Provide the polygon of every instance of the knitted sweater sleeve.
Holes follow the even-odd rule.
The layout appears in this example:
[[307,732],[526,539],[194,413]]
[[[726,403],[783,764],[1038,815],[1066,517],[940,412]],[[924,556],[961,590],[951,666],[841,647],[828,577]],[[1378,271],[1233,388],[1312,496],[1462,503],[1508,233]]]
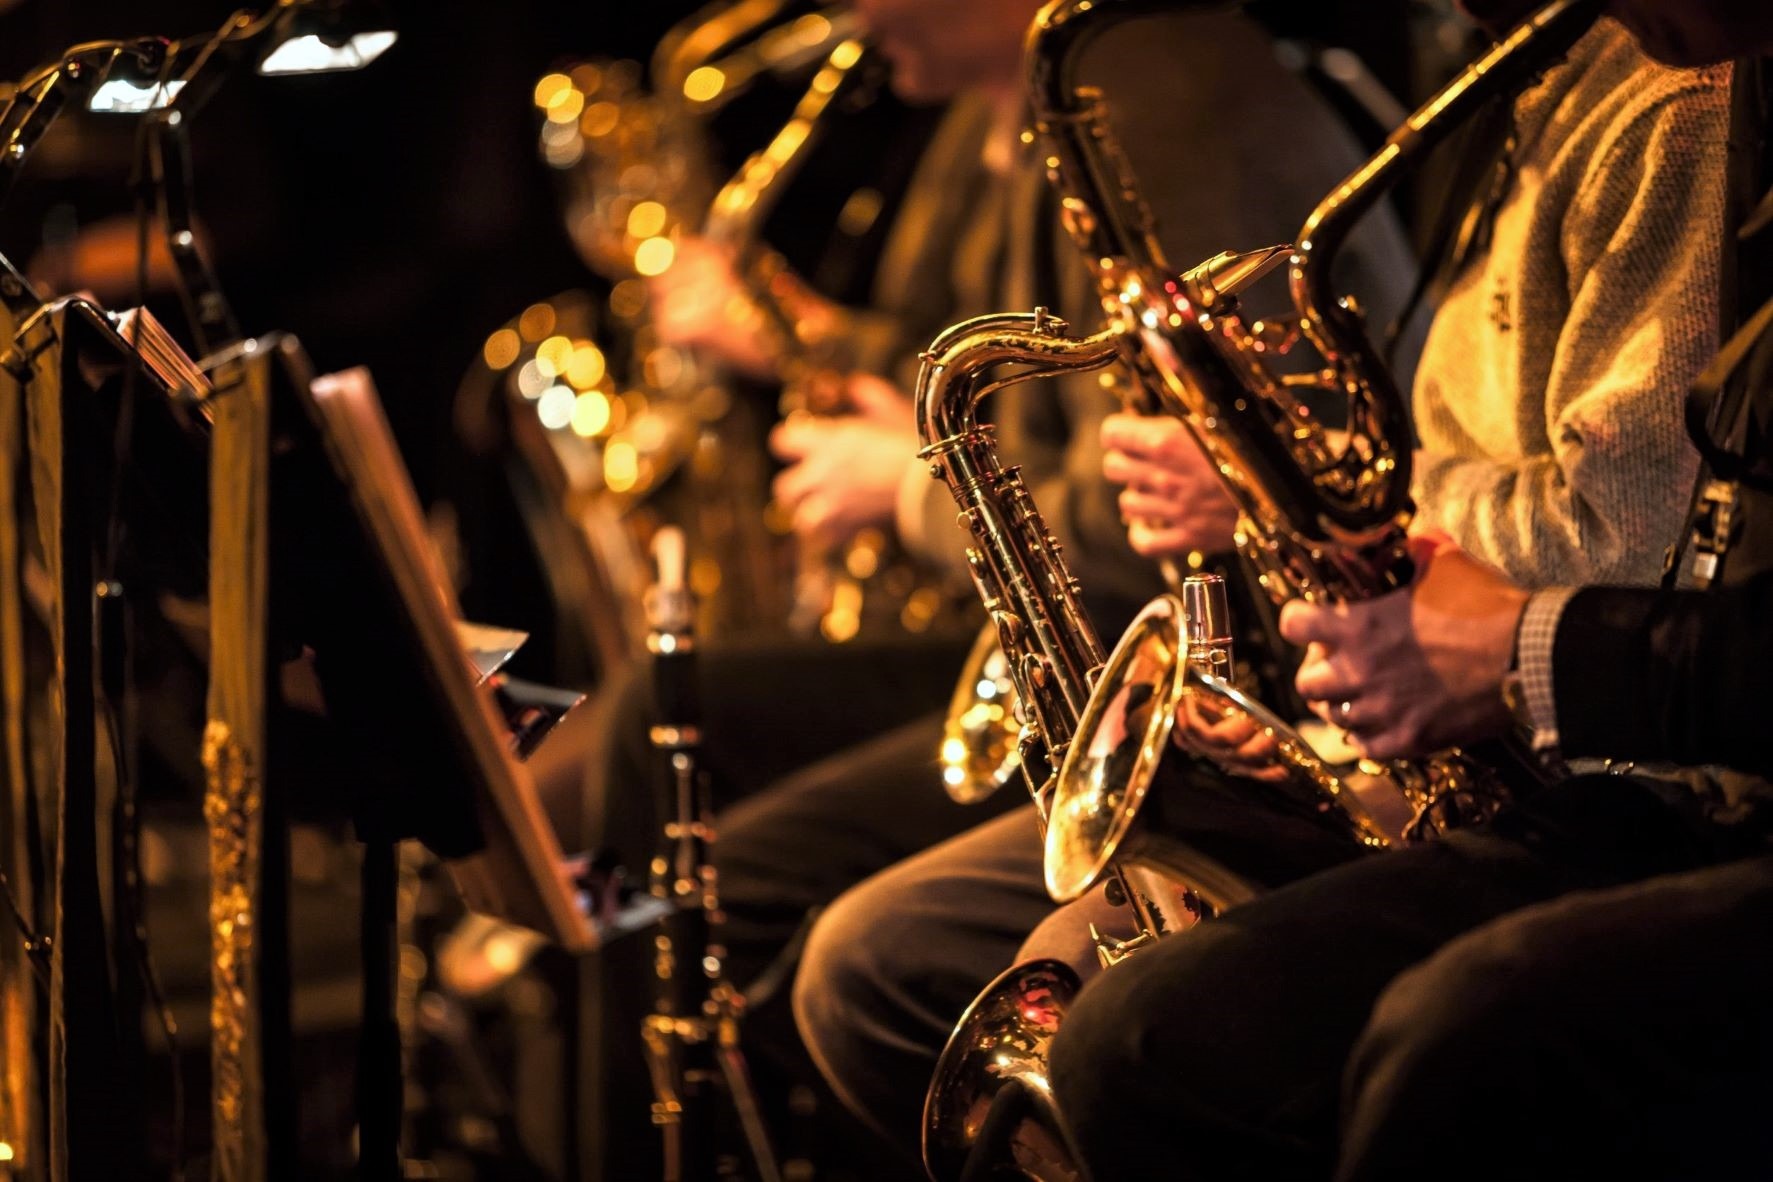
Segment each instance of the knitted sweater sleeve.
[[1716,88],[1688,87],[1665,94],[1638,110],[1585,175],[1565,213],[1561,240],[1570,309],[1557,341],[1544,403],[1550,451],[1511,462],[1499,458],[1418,453],[1421,524],[1443,528],[1467,547],[1530,587],[1558,582],[1651,582],[1658,574],[1663,553],[1679,529],[1697,460],[1682,431],[1680,407],[1686,388],[1717,349],[1726,103]]

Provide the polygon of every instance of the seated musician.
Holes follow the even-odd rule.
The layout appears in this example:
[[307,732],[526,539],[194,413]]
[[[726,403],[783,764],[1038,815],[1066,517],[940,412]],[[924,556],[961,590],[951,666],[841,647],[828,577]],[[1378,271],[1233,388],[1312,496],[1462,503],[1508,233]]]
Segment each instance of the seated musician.
[[[1670,578],[1692,571],[1715,581],[1713,591],[1612,587],[1523,589],[1535,582],[1442,535],[1418,539],[1419,577],[1407,591],[1345,608],[1288,604],[1282,631],[1311,650],[1297,688],[1377,758],[1411,757],[1519,727],[1565,758],[1667,761],[1573,777],[1439,842],[1364,859],[1276,891],[1109,973],[1085,990],[1053,1048],[1054,1087],[1095,1178],[1139,1177],[1135,1164],[1161,1152],[1182,1178],[1494,1179],[1761,1177],[1773,1169],[1765,1103],[1773,1093],[1773,1039],[1768,1036],[1773,963],[1764,935],[1773,919],[1773,816],[1766,807],[1769,555],[1765,475],[1773,313],[1762,313],[1725,352],[1737,377],[1721,385],[1726,412],[1699,436],[1713,475],[1732,488],[1734,538],[1703,531]],[[1767,76],[1761,63],[1739,63],[1730,206],[1739,256],[1724,303],[1751,311],[1769,296]],[[1773,18],[1765,8],[1719,0],[1617,0],[1612,11],[1652,57],[1685,67],[1773,49]],[[1557,581],[1617,582],[1616,572]],[[1643,321],[1645,328],[1678,331],[1675,321]]]
[[[1039,0],[858,0],[856,7],[893,67],[894,86],[909,100],[956,100],[920,170],[885,257],[880,304],[900,317],[899,355],[884,357],[880,376],[850,380],[855,413],[784,425],[774,443],[789,464],[776,489],[795,510],[796,528],[823,542],[855,526],[893,524],[911,548],[965,578],[952,500],[920,461],[906,394],[919,352],[947,324],[974,314],[1047,305],[1082,327],[1101,315],[1091,280],[1059,225],[1040,160],[1018,142],[1026,121],[1019,51]],[[756,983],[751,1029],[758,1033],[774,1019],[767,984],[807,915],[861,879],[1013,807],[1002,829],[986,826],[956,862],[974,881],[1038,877],[1038,847],[1021,788],[1012,783],[984,813],[948,802],[934,768],[940,721],[962,654],[922,642],[707,646],[702,654],[706,755],[725,801],[717,850],[731,974],[742,987]],[[1276,61],[1268,38],[1242,18],[1217,16],[1176,23],[1164,17],[1151,44],[1135,48],[1153,98],[1130,112],[1121,132],[1133,157],[1162,163],[1171,144],[1190,144],[1189,168],[1165,168],[1147,194],[1179,258],[1205,254],[1227,241],[1273,241],[1288,235],[1318,195],[1358,161],[1358,150],[1308,88]],[[1111,633],[1160,587],[1153,567],[1128,548],[1111,487],[1100,477],[1099,422],[1115,403],[1094,374],[1001,398],[988,415],[1067,550],[1094,571],[1089,606]],[[958,1010],[1049,909],[1037,894],[979,924],[977,914],[950,913],[940,937],[896,950]],[[712,250],[689,246],[687,268],[659,287],[661,329],[765,373],[770,359],[722,320],[738,287]],[[620,693],[609,759],[593,777],[594,806],[641,838],[646,827],[624,822],[647,764],[647,688],[638,681]],[[1352,280],[1395,309],[1413,272],[1396,225],[1376,225],[1351,253]],[[928,1056],[877,1058],[865,1089],[889,1096],[897,1125],[918,1102],[928,1075]],[[1293,127],[1313,128],[1311,153],[1277,161],[1264,145]],[[938,872],[898,896],[907,908],[938,907],[945,891]],[[845,979],[834,978],[801,994],[844,1005]],[[1189,47],[1190,71],[1172,77],[1166,46]],[[1251,183],[1198,185],[1200,172],[1252,177]],[[1256,113],[1231,101],[1260,78]],[[930,716],[892,730],[892,721]]]
[[[1559,67],[1518,101],[1506,185],[1484,178],[1479,233],[1465,240],[1415,383],[1418,500],[1424,520],[1532,586],[1601,578],[1646,585],[1656,579],[1665,547],[1678,535],[1696,460],[1680,428],[1683,391],[1715,349],[1729,72],[1669,70],[1646,59],[1610,21],[1588,35]],[[917,1129],[912,1097],[888,1104],[866,1080],[884,1074],[881,1063],[932,1062],[959,1010],[947,981],[932,983],[912,950],[1044,903],[1036,850],[1023,877],[969,881],[959,866],[944,866],[942,908],[906,911],[906,886],[931,877],[932,858],[965,857],[969,836],[867,882],[828,908],[810,939],[796,999],[803,1033],[844,1095],[862,1098],[906,1140]],[[1090,1113],[1100,1120],[1124,1098],[1113,1073],[1134,1065],[1229,1088],[1222,1110],[1227,1131],[1243,1127],[1280,1102],[1260,1089],[1279,1052],[1244,1055],[1227,1036],[1228,1016],[1152,1001],[1138,991],[1140,959],[1162,961],[1217,937],[1243,953],[1220,998],[1229,1007],[1271,980],[1262,960],[1276,941],[1244,941],[1216,920],[1215,935],[1162,942],[1103,975],[1093,1032],[1105,1041],[1127,1020],[1111,1069],[1097,1071],[1083,1051],[1070,1060],[1102,1087]],[[1134,548],[1153,557],[1228,548],[1227,507],[1217,477],[1176,422],[1116,414],[1103,425],[1104,472],[1120,485]],[[1148,1176],[1136,1163],[1176,1160],[1176,1111],[1161,1087],[1128,1105],[1110,1133],[1087,1140],[1100,1179]],[[1318,1009],[1309,995],[1316,973],[1302,971],[1274,986],[1302,988],[1288,1015],[1307,1025]],[[1335,964],[1335,931],[1327,924],[1311,956]],[[1042,935],[1064,950],[1084,946],[1058,921]],[[970,979],[981,984],[1010,962],[981,959]],[[1285,1177],[1266,1161],[1245,1166],[1238,1177]],[[1123,1157],[1109,1147],[1134,1124],[1144,1128]],[[1322,1121],[1324,1108],[1301,1096],[1298,1119]],[[1178,1029],[1172,1056],[1144,1039],[1169,1032]],[[1226,1160],[1205,1136],[1191,1145],[1212,1161]],[[1203,1050],[1219,1038],[1232,1050]]]

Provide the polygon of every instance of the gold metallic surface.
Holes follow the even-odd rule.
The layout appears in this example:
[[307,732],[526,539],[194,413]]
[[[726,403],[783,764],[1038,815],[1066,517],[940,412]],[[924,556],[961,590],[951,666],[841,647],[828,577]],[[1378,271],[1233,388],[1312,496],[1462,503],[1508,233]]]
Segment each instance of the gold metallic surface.
[[[1023,713],[1016,760],[1045,822],[1055,768],[1064,757],[1106,654],[1080,602],[1079,588],[1018,471],[998,458],[992,428],[979,422],[978,407],[988,395],[1036,379],[1100,369],[1121,358],[1126,330],[1119,324],[1087,337],[1070,337],[1064,323],[1041,311],[980,317],[948,329],[930,346],[918,377],[916,415],[925,458],[955,500],[970,538],[968,561]],[[948,1042],[926,1100],[923,1140],[925,1164],[938,1182],[959,1178],[976,1152],[1017,1163],[1007,1176],[1058,1182],[1077,1177],[1046,1079],[1044,1025],[1058,1022],[1051,983],[1014,969],[982,994]],[[1119,888],[1133,911],[1137,934],[1132,941],[1102,948],[1104,962],[1157,938],[1196,907],[1191,890],[1153,876]],[[974,656],[989,647],[982,637]]]
[[64,925],[61,889],[65,876],[67,666],[65,623],[69,606],[61,600],[64,555],[61,525],[63,491],[61,350],[46,317],[25,324],[5,361],[25,357],[26,436],[39,552],[52,598],[47,612],[53,667],[46,700],[45,722],[34,744],[32,764],[43,777],[37,806],[52,826],[48,839],[50,870],[36,914],[49,917],[49,979],[44,1020],[47,1055],[42,1094],[45,1171],[51,1182],[64,1182],[69,1177],[66,1048]]
[[[0,869],[14,904],[27,918],[34,915],[28,824],[29,778],[25,723],[25,667],[19,507],[16,496],[23,410],[21,385],[11,373],[0,368],[0,768]],[[8,914],[0,922],[0,1074],[0,1140],[7,1148],[6,1160],[0,1161],[0,1173],[28,1176],[35,1166],[33,1145],[39,1135],[36,1067],[33,1052],[37,1005],[30,956],[25,947],[27,933],[14,931]],[[11,316],[0,306],[0,340],[11,337]]]
[[[1067,228],[1095,271],[1104,311],[1122,336],[1125,365],[1168,412],[1179,416],[1214,464],[1243,516],[1239,542],[1275,601],[1354,602],[1406,586],[1414,573],[1407,549],[1412,441],[1407,401],[1371,343],[1358,306],[1331,293],[1331,264],[1352,228],[1389,191],[1400,173],[1490,98],[1510,94],[1563,54],[1600,14],[1597,0],[1560,0],[1545,6],[1396,131],[1379,154],[1320,204],[1301,231],[1298,246],[1219,255],[1176,279],[1152,232],[1152,219],[1112,133],[1110,113],[1101,92],[1076,85],[1077,58],[1104,28],[1151,7],[1143,0],[1054,0],[1038,17],[1030,39],[1030,89],[1051,179],[1060,191]],[[1416,763],[1332,767],[1291,727],[1183,659],[1183,648],[1138,637],[1118,653],[1058,774],[1047,839],[1047,880],[1057,898],[1076,898],[1114,867],[1140,862],[1186,875],[1191,856],[1138,819],[1160,762],[1185,786],[1193,769],[1245,780],[1253,800],[1279,795],[1284,806],[1319,817],[1366,845],[1389,845],[1487,815],[1508,793],[1495,772],[1457,751]],[[1348,404],[1348,426],[1335,438],[1305,406],[1298,382],[1272,370],[1270,332],[1241,318],[1237,293],[1283,261],[1289,262],[1298,327],[1324,363],[1312,385]],[[1128,726],[1128,709],[1149,703],[1176,716],[1183,731],[1158,737],[1162,727]],[[1129,743],[1142,748],[1136,759],[1115,750]]]
[[212,400],[215,418],[212,450],[209,612],[211,633],[210,682],[202,756],[207,781],[204,808],[210,859],[211,1060],[214,1151],[211,1176],[217,1182],[254,1182],[267,1174],[257,958],[262,832],[268,528],[269,353],[242,362],[245,369]]
[[[948,330],[929,350],[918,384],[918,419],[933,473],[949,487],[974,542],[968,556],[1025,711],[1021,765],[1046,823],[1048,887],[1067,900],[1108,878],[1136,909],[1140,932],[1129,944],[1101,943],[1101,962],[1110,966],[1184,917],[1164,883],[1184,883],[1182,905],[1235,906],[1256,889],[1229,867],[1138,822],[1159,765],[1241,780],[1252,800],[1295,811],[1369,845],[1388,840],[1347,780],[1282,720],[1226,683],[1228,622],[1189,620],[1189,610],[1218,605],[1200,584],[1151,605],[1108,661],[1077,603],[1077,585],[1014,469],[1005,469],[974,413],[985,394],[1036,376],[1122,364],[1159,408],[1181,417],[1219,470],[1243,514],[1246,549],[1275,598],[1352,601],[1407,583],[1410,439],[1407,407],[1371,348],[1354,305],[1327,298],[1329,264],[1352,222],[1388,187],[1398,165],[1441,139],[1438,121],[1481,97],[1503,93],[1567,48],[1600,11],[1596,0],[1556,0],[1395,135],[1382,155],[1322,205],[1291,248],[1219,255],[1175,280],[1099,92],[1076,83],[1082,48],[1119,19],[1163,8],[1149,0],[1051,0],[1031,29],[1027,59],[1036,130],[1067,228],[1096,274],[1107,327],[1077,339],[1043,315],[984,317]],[[939,1182],[986,1167],[1001,1176],[1054,1180],[1073,1176],[1075,1165],[1036,1152],[1064,1131],[1063,1117],[1050,1103],[1041,1023],[1058,1017],[1016,1003],[1022,984],[1014,971],[980,998],[951,1038],[925,1105],[925,1164]],[[1327,386],[1350,402],[1348,443],[1335,446],[1285,381],[1263,363],[1270,336],[1238,319],[1236,295],[1291,255],[1301,330],[1324,357]],[[1361,768],[1387,795],[1411,802],[1415,831],[1484,809],[1490,788],[1463,759],[1415,767]],[[1019,1094],[1025,1110],[1005,1123],[978,1119]],[[1003,1060],[1004,1028],[1018,1052]]]

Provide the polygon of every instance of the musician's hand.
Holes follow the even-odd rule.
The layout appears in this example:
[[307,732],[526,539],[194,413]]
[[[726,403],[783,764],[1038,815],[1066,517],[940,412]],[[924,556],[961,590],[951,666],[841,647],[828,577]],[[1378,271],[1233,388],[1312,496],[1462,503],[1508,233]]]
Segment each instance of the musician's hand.
[[1128,525],[1129,544],[1136,553],[1153,558],[1177,557],[1193,551],[1209,553],[1231,550],[1239,514],[1212,465],[1180,421],[1168,416],[1141,416],[1119,412],[1104,419],[1101,429],[1103,474],[1110,483],[1125,486],[1119,496],[1120,515]]
[[1179,705],[1172,741],[1183,750],[1207,759],[1227,773],[1267,783],[1283,782],[1289,774],[1289,768],[1278,759],[1280,746],[1274,735],[1236,707],[1207,702],[1198,695],[1190,693]]
[[823,548],[840,544],[864,527],[890,524],[901,480],[918,447],[910,401],[892,384],[871,375],[855,374],[846,379],[846,401],[856,409],[854,414],[835,416],[796,415],[779,425],[770,435],[771,452],[790,465],[775,478],[774,497],[791,511],[795,535]]
[[1289,602],[1280,616],[1281,633],[1291,642],[1310,646],[1295,683],[1320,718],[1347,730],[1365,752],[1377,760],[1410,757],[1502,733],[1510,721],[1500,690],[1512,656],[1516,627],[1530,595],[1446,540],[1415,539],[1418,575],[1411,587],[1368,602],[1332,608]]
[[679,241],[671,267],[648,281],[650,319],[662,345],[693,349],[739,373],[760,380],[771,380],[777,371],[762,315],[741,283],[728,250],[701,238],[687,237]]

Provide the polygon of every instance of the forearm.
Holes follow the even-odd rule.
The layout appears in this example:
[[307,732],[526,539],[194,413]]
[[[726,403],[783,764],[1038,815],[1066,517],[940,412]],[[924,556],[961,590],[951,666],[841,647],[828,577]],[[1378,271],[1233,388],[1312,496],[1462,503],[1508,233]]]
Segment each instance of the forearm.
[[1596,584],[1650,585],[1660,577],[1665,550],[1678,537],[1696,459],[1682,444],[1672,442],[1659,457],[1609,456],[1592,449],[1576,459],[1537,458],[1514,463],[1418,453],[1415,484],[1419,527],[1441,529],[1468,551],[1526,587]]

